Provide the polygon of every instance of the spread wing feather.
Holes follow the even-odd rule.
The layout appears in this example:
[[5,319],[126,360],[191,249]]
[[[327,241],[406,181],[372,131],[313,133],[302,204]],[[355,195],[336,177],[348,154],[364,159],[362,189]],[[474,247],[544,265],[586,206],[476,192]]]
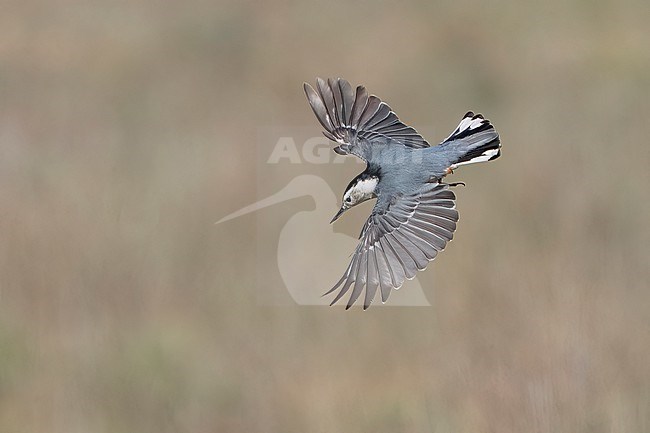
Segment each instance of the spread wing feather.
[[367,90],[362,86],[358,86],[354,92],[348,81],[339,78],[325,80],[317,78],[316,90],[305,82],[304,89],[309,102],[317,118],[325,130],[323,132],[326,137],[341,144],[334,149],[338,153],[355,155],[367,162],[370,158],[374,147],[381,145],[400,145],[413,148],[420,148],[429,147],[429,143],[413,128],[401,122],[397,116],[387,104],[374,95],[369,96]]
[[360,297],[365,287],[363,308],[368,309],[379,290],[382,302],[386,302],[392,290],[400,288],[405,279],[412,279],[419,270],[423,270],[452,239],[458,219],[458,213],[455,207],[455,195],[446,183],[424,184],[421,190],[413,194],[393,198],[387,208],[375,206],[361,233],[360,242],[344,275],[326,295],[340,289],[331,304],[337,303],[352,287],[352,292],[345,308],[350,308]]

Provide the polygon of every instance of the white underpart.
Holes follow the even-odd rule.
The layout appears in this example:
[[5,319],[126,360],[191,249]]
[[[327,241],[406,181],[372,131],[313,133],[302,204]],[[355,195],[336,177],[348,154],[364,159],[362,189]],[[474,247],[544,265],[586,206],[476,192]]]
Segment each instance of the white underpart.
[[359,182],[358,183],[355,188],[357,191],[361,192],[364,196],[373,193],[376,187],[378,182],[377,178],[374,177],[372,178],[365,179]]
[[344,206],[347,202],[348,198],[351,198],[351,205],[355,205],[355,204],[368,199],[372,198],[376,187],[378,183],[378,178],[372,177],[358,182],[350,189],[344,194]]
[[453,170],[460,166],[469,164],[489,161],[493,157],[499,152],[499,149],[489,149],[482,153],[481,155],[471,159],[471,160],[463,162],[457,164],[453,164],[449,167]]

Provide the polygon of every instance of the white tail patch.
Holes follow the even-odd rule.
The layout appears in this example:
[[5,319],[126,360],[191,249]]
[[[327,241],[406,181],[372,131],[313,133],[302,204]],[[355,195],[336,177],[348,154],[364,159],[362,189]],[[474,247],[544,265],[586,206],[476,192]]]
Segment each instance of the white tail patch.
[[469,160],[455,164],[453,164],[449,167],[453,170],[460,166],[474,163],[485,162],[489,161],[494,158],[499,154],[500,150],[498,147],[494,149],[489,149],[485,151],[480,155],[473,158]]
[[489,125],[489,121],[480,114],[475,114],[471,111],[465,114],[465,115],[457,127],[443,142],[451,141],[462,137],[472,133],[472,131],[480,127],[485,125]]

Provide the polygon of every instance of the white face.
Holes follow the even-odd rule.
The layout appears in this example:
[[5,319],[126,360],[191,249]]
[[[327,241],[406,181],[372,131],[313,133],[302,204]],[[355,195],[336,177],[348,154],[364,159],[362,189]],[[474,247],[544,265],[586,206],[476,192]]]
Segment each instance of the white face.
[[348,208],[374,197],[374,192],[378,182],[378,177],[373,177],[361,180],[358,182],[344,194],[343,201],[343,206]]

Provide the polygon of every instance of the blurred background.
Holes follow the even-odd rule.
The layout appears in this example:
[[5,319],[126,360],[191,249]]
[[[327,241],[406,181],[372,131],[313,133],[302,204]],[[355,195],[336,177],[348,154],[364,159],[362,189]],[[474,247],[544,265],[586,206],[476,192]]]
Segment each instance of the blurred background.
[[[650,432],[650,228],[650,53],[649,8],[646,1],[436,2],[188,1],[7,1],[0,17],[0,431],[9,432],[555,432]],[[500,160],[459,170],[452,178],[469,184],[458,191],[461,220],[455,240],[420,279],[434,306],[426,308],[372,308],[366,312],[338,308],[262,305],[257,298],[264,285],[256,268],[270,269],[269,281],[278,281],[273,258],[255,254],[260,245],[277,245],[277,232],[264,236],[251,229],[259,218],[284,220],[314,204],[301,198],[219,226],[214,221],[257,200],[258,128],[287,125],[320,129],[305,100],[301,85],[317,76],[341,76],[383,97],[409,125],[435,128],[432,144],[445,137],[469,108],[484,113],[498,127],[504,147]],[[362,166],[350,163],[328,166],[323,173],[338,196]],[[356,235],[367,213],[358,210],[336,228]],[[338,276],[315,284],[315,290],[325,290]]]

